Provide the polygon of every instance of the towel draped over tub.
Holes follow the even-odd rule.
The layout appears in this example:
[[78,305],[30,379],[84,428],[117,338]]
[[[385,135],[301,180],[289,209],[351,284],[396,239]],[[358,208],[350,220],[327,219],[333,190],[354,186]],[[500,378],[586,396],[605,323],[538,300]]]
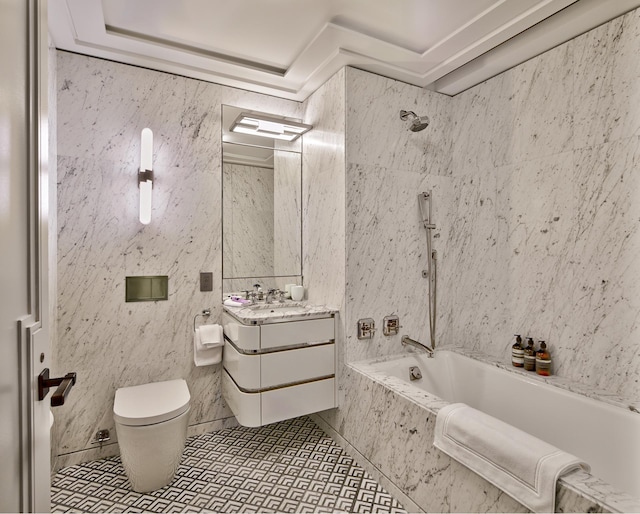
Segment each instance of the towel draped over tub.
[[565,473],[581,467],[589,472],[590,466],[580,459],[557,448],[525,432],[462,403],[455,403],[442,408],[437,414],[434,446],[472,470],[534,512],[554,512],[557,479]]

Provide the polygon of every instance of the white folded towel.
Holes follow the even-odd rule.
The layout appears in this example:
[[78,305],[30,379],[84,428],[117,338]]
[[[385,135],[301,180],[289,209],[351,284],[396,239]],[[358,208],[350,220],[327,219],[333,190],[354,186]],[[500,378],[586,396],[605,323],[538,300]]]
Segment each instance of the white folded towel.
[[580,467],[589,472],[590,466],[580,459],[508,424],[461,403],[455,403],[442,408],[437,414],[434,446],[472,470],[534,512],[554,512],[557,480],[561,475]]
[[207,349],[218,346],[220,346],[224,343],[223,336],[223,329],[221,325],[217,324],[205,324],[207,325],[202,325],[196,330],[199,330],[201,343],[204,348]]
[[229,298],[225,300],[224,300],[223,304],[226,306],[236,307],[240,307],[244,306],[244,304],[240,302],[235,301]]
[[222,359],[223,343],[224,345],[222,325],[203,325],[196,328],[193,335],[194,345],[194,362],[196,366],[205,366],[219,363]]

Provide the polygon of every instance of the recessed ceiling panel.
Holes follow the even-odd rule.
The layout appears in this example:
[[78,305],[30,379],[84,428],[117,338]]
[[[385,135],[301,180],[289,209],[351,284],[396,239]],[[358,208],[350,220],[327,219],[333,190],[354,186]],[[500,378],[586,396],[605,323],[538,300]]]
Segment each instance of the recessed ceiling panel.
[[[254,0],[49,0],[50,32],[57,48],[173,73],[295,100],[303,100],[343,66],[351,65],[418,86],[437,90],[446,82],[441,90],[454,94],[495,74],[497,68],[504,70],[640,5],[639,0]],[[557,25],[547,34],[544,29],[546,20],[570,7],[573,15],[563,17],[560,31]],[[518,35],[535,26],[538,43],[519,45]],[[503,48],[506,43],[513,48],[508,52],[502,51],[498,63],[490,60],[492,48]],[[480,66],[469,66],[477,57],[483,57]],[[444,80],[455,73],[455,80]],[[469,69],[469,81],[463,78]]]

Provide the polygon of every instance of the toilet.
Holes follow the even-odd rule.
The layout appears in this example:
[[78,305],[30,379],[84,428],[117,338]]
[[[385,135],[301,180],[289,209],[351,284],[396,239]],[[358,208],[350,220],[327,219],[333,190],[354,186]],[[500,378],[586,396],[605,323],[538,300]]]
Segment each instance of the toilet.
[[184,379],[178,379],[117,389],[114,402],[114,418],[122,463],[133,490],[137,492],[148,492],[160,489],[171,482],[179,465],[184,448],[190,407],[190,392]]

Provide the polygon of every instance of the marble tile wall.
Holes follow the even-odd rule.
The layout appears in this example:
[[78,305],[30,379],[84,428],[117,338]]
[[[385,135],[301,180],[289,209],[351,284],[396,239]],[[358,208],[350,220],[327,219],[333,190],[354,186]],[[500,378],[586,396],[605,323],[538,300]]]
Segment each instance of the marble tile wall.
[[345,359],[345,334],[346,212],[345,122],[346,104],[346,69],[341,69],[304,102],[304,120],[315,127],[305,135],[303,141],[303,261],[304,282],[307,298],[310,302],[328,306],[338,309],[335,327],[336,354],[337,402],[342,403],[340,396],[346,395],[346,389],[341,386]]
[[303,213],[304,283],[309,301],[337,308],[344,312],[345,262],[345,201],[346,190],[345,177],[345,70],[341,69],[304,102],[304,122],[314,125],[313,129],[303,137]]
[[464,290],[451,282],[441,297],[444,303],[450,295],[456,319],[450,341],[507,360],[513,332],[548,341],[555,363],[555,373],[600,389],[632,398],[640,397],[640,355],[638,351],[640,300],[640,234],[637,223],[640,188],[637,178],[640,126],[640,65],[637,58],[640,47],[640,9],[616,19],[451,99],[454,146],[452,176],[457,193],[456,206],[464,228],[452,243],[451,277],[463,277]]
[[223,163],[223,276],[229,277],[274,276],[274,169],[227,163]]
[[[300,118],[302,104],[158,72],[64,52],[57,52],[58,148],[58,333],[54,344],[56,372],[76,371],[79,379],[66,405],[55,410],[60,436],[57,454],[67,454],[95,448],[91,441],[98,429],[107,428],[115,438],[112,411],[115,388],[181,377],[187,380],[192,396],[190,420],[191,430],[232,415],[220,395],[220,366],[196,368],[193,364],[191,330],[194,315],[206,307],[212,308],[211,322],[220,322],[222,284],[221,163],[220,120],[222,103]],[[139,164],[140,130],[148,125],[154,132],[154,204],[151,224],[145,227],[138,222],[136,175]],[[142,274],[165,274],[169,276],[169,301],[124,303],[124,276]],[[212,293],[200,293],[198,282],[200,271],[213,271],[214,289]]]
[[[420,88],[351,68],[347,68],[347,188],[346,211],[347,220],[346,325],[346,362],[403,352],[400,339],[404,333],[425,343],[428,339],[427,308],[427,280],[420,275],[427,266],[426,233],[420,220],[417,196],[420,191],[433,190],[432,216],[437,228],[433,235],[433,248],[446,260],[451,227],[447,220],[452,218],[453,193],[451,173],[452,140],[450,136],[449,98]],[[410,132],[409,123],[401,120],[399,114],[402,109],[429,116],[431,125],[421,132]],[[377,329],[372,339],[357,340],[357,320],[361,318],[374,318]],[[398,315],[402,326],[401,334],[385,337],[382,332],[383,317],[392,314]],[[451,314],[443,307],[439,314],[438,333],[446,333],[451,322]]]

